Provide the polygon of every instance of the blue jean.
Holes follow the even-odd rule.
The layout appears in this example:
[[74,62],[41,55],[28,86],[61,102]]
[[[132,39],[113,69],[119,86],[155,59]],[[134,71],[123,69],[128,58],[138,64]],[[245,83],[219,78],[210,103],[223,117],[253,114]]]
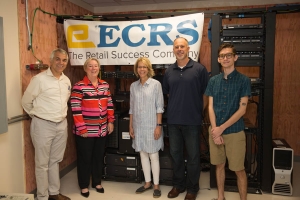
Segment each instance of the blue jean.
[[[200,126],[184,125],[179,125],[169,124],[168,127],[170,147],[170,153],[172,158],[173,164],[173,186],[181,190],[186,188],[188,193],[196,194],[199,190],[200,166],[200,130],[201,132]],[[185,176],[184,147],[185,146],[188,155],[187,160],[187,173]]]

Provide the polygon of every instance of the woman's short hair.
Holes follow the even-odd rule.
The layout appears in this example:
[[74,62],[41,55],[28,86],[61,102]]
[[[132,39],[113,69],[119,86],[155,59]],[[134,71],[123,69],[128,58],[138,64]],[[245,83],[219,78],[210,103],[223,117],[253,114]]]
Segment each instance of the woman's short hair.
[[148,68],[148,72],[147,76],[149,77],[153,77],[155,75],[154,71],[152,67],[152,65],[149,59],[145,57],[141,57],[137,59],[134,65],[134,72],[137,77],[139,77],[137,70],[139,62],[141,62]]
[[93,60],[96,61],[100,69],[100,61],[98,59],[94,58],[90,58],[86,60],[83,66],[83,69],[86,70],[88,63]]

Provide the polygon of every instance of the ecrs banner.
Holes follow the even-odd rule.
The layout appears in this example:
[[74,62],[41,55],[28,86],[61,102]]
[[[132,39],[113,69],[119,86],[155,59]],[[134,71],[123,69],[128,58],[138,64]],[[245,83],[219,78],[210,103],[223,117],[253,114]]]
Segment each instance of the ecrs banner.
[[101,65],[133,65],[138,57],[145,57],[149,58],[152,64],[169,64],[174,63],[176,58],[173,52],[173,41],[178,37],[183,37],[187,39],[190,47],[189,56],[196,61],[198,60],[203,29],[204,17],[204,13],[197,13],[186,15],[166,18],[132,21],[116,21],[112,22],[98,21],[65,20],[64,25],[64,29],[67,41],[69,57],[72,65],[83,65],[86,59],[93,57],[99,59]]

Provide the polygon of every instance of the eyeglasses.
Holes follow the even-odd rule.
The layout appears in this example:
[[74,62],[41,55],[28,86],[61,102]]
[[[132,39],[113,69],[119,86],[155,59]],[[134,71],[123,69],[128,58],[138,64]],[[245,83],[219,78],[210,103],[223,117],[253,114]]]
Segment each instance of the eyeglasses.
[[147,69],[147,66],[139,66],[136,68],[141,69]]
[[218,58],[219,56],[219,59],[224,59],[226,57],[228,59],[232,58],[235,54],[233,53],[229,53],[225,54],[219,54]]

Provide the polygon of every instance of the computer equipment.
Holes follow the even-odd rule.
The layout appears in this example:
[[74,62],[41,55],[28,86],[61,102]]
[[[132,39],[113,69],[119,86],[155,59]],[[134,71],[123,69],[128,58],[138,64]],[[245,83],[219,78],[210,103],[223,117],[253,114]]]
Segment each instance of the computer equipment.
[[286,142],[282,139],[274,139],[273,142],[273,160],[272,164],[274,171],[274,181],[272,187],[272,193],[275,194],[283,195],[287,195],[291,196],[293,194],[292,179],[293,162],[294,152]]

